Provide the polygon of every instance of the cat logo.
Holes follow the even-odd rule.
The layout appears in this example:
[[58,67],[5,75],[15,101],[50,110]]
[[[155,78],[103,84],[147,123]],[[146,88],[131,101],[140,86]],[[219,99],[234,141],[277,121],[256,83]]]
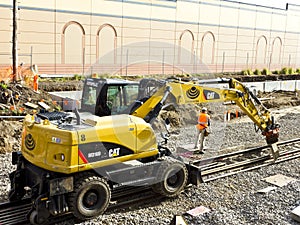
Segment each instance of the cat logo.
[[207,99],[214,99],[215,93],[216,92],[208,92],[207,95]]
[[216,92],[209,90],[204,90],[204,95],[206,100],[220,99],[220,95]]
[[120,148],[113,148],[115,149],[110,149],[108,150],[109,156],[110,157],[114,157],[119,156],[120,152]]

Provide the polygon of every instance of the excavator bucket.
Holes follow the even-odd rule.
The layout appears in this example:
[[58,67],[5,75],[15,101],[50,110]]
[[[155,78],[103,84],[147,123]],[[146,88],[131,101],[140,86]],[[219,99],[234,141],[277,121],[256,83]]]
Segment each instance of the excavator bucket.
[[279,126],[277,126],[273,129],[263,134],[267,137],[266,138],[267,144],[269,144],[271,148],[271,152],[273,156],[273,160],[276,161],[279,156],[279,152],[277,144],[279,136]]
[[274,128],[276,129],[270,130],[269,131],[262,133],[266,136],[266,140],[267,144],[271,144],[270,145],[275,143],[278,142],[279,134],[279,128]]

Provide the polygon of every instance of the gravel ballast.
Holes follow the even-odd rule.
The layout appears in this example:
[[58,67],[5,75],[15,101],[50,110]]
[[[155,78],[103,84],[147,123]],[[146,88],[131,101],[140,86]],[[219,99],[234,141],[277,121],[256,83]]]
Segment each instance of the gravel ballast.
[[[144,203],[143,205],[126,208],[107,211],[105,214],[93,220],[82,223],[86,225],[99,224],[109,225],[112,224],[138,225],[142,224],[169,225],[174,215],[183,215],[189,225],[195,224],[200,225],[221,225],[225,224],[234,225],[248,224],[267,225],[275,224],[282,225],[294,225],[299,224],[290,218],[290,212],[300,204],[300,158],[286,162],[231,176],[214,181],[202,184],[198,187],[190,186],[176,198],[170,198],[157,202]],[[238,149],[255,146],[265,145],[264,140],[259,133],[254,132],[253,123],[245,119],[241,119],[218,126],[216,121],[213,121],[213,131],[208,140],[208,144],[209,148],[203,157],[207,157],[225,152],[229,149]],[[300,137],[300,130],[299,126],[300,122],[299,114],[300,110],[296,109],[276,112],[277,121],[281,124],[280,137],[280,141]],[[0,161],[0,197],[1,201],[5,201],[9,188],[9,184],[8,173],[14,169],[11,165],[10,153],[1,154]],[[171,137],[170,144],[175,150],[178,146],[187,145],[192,145],[194,140],[193,125],[172,134],[176,137]],[[266,193],[257,193],[258,190],[274,185],[270,184],[262,179],[276,174],[280,174],[297,179],[289,184]],[[194,217],[185,214],[187,211],[199,206],[203,206],[210,209],[211,211],[202,215]],[[213,146],[219,146],[214,149]]]

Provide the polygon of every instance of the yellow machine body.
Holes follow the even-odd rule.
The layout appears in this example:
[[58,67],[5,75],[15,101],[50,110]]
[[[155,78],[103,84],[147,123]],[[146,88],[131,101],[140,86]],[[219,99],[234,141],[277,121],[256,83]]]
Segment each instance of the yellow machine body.
[[158,148],[155,134],[150,124],[146,123],[143,119],[129,115],[121,115],[102,117],[93,116],[85,120],[82,124],[78,125],[64,127],[51,123],[47,120],[36,121],[34,117],[28,115],[24,121],[24,125],[22,143],[22,153],[26,160],[35,165],[46,170],[68,174],[110,165],[126,161],[154,156],[158,154]]

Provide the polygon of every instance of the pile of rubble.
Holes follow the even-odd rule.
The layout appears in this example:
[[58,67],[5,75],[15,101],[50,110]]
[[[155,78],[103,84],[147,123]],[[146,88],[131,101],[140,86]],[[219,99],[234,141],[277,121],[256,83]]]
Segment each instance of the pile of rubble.
[[13,75],[13,70],[12,66],[0,68],[0,116],[22,116],[30,113],[43,111],[47,111],[60,110],[60,106],[55,102],[53,102],[50,96],[47,92],[54,91],[63,91],[80,90],[82,87],[82,82],[76,81],[74,85],[72,82],[58,82],[57,83],[55,79],[54,82],[48,81],[38,84],[40,79],[38,75],[38,69],[36,65],[32,65],[28,67],[24,67],[22,62],[17,68],[16,75]]
[[0,85],[0,116],[23,116],[29,113],[38,112],[45,110],[47,111],[60,110],[60,106],[56,102],[52,101],[50,94],[46,92],[41,90],[36,92],[30,87],[16,83],[12,83],[6,84],[3,81]]
[[6,84],[2,82],[0,85],[0,149],[0,153],[16,151],[20,150],[22,126],[22,122],[21,120],[25,115],[30,114],[37,113],[45,111],[51,111],[60,110],[60,106],[56,102],[52,101],[51,96],[46,92],[42,91],[36,92],[30,87],[12,83]]

